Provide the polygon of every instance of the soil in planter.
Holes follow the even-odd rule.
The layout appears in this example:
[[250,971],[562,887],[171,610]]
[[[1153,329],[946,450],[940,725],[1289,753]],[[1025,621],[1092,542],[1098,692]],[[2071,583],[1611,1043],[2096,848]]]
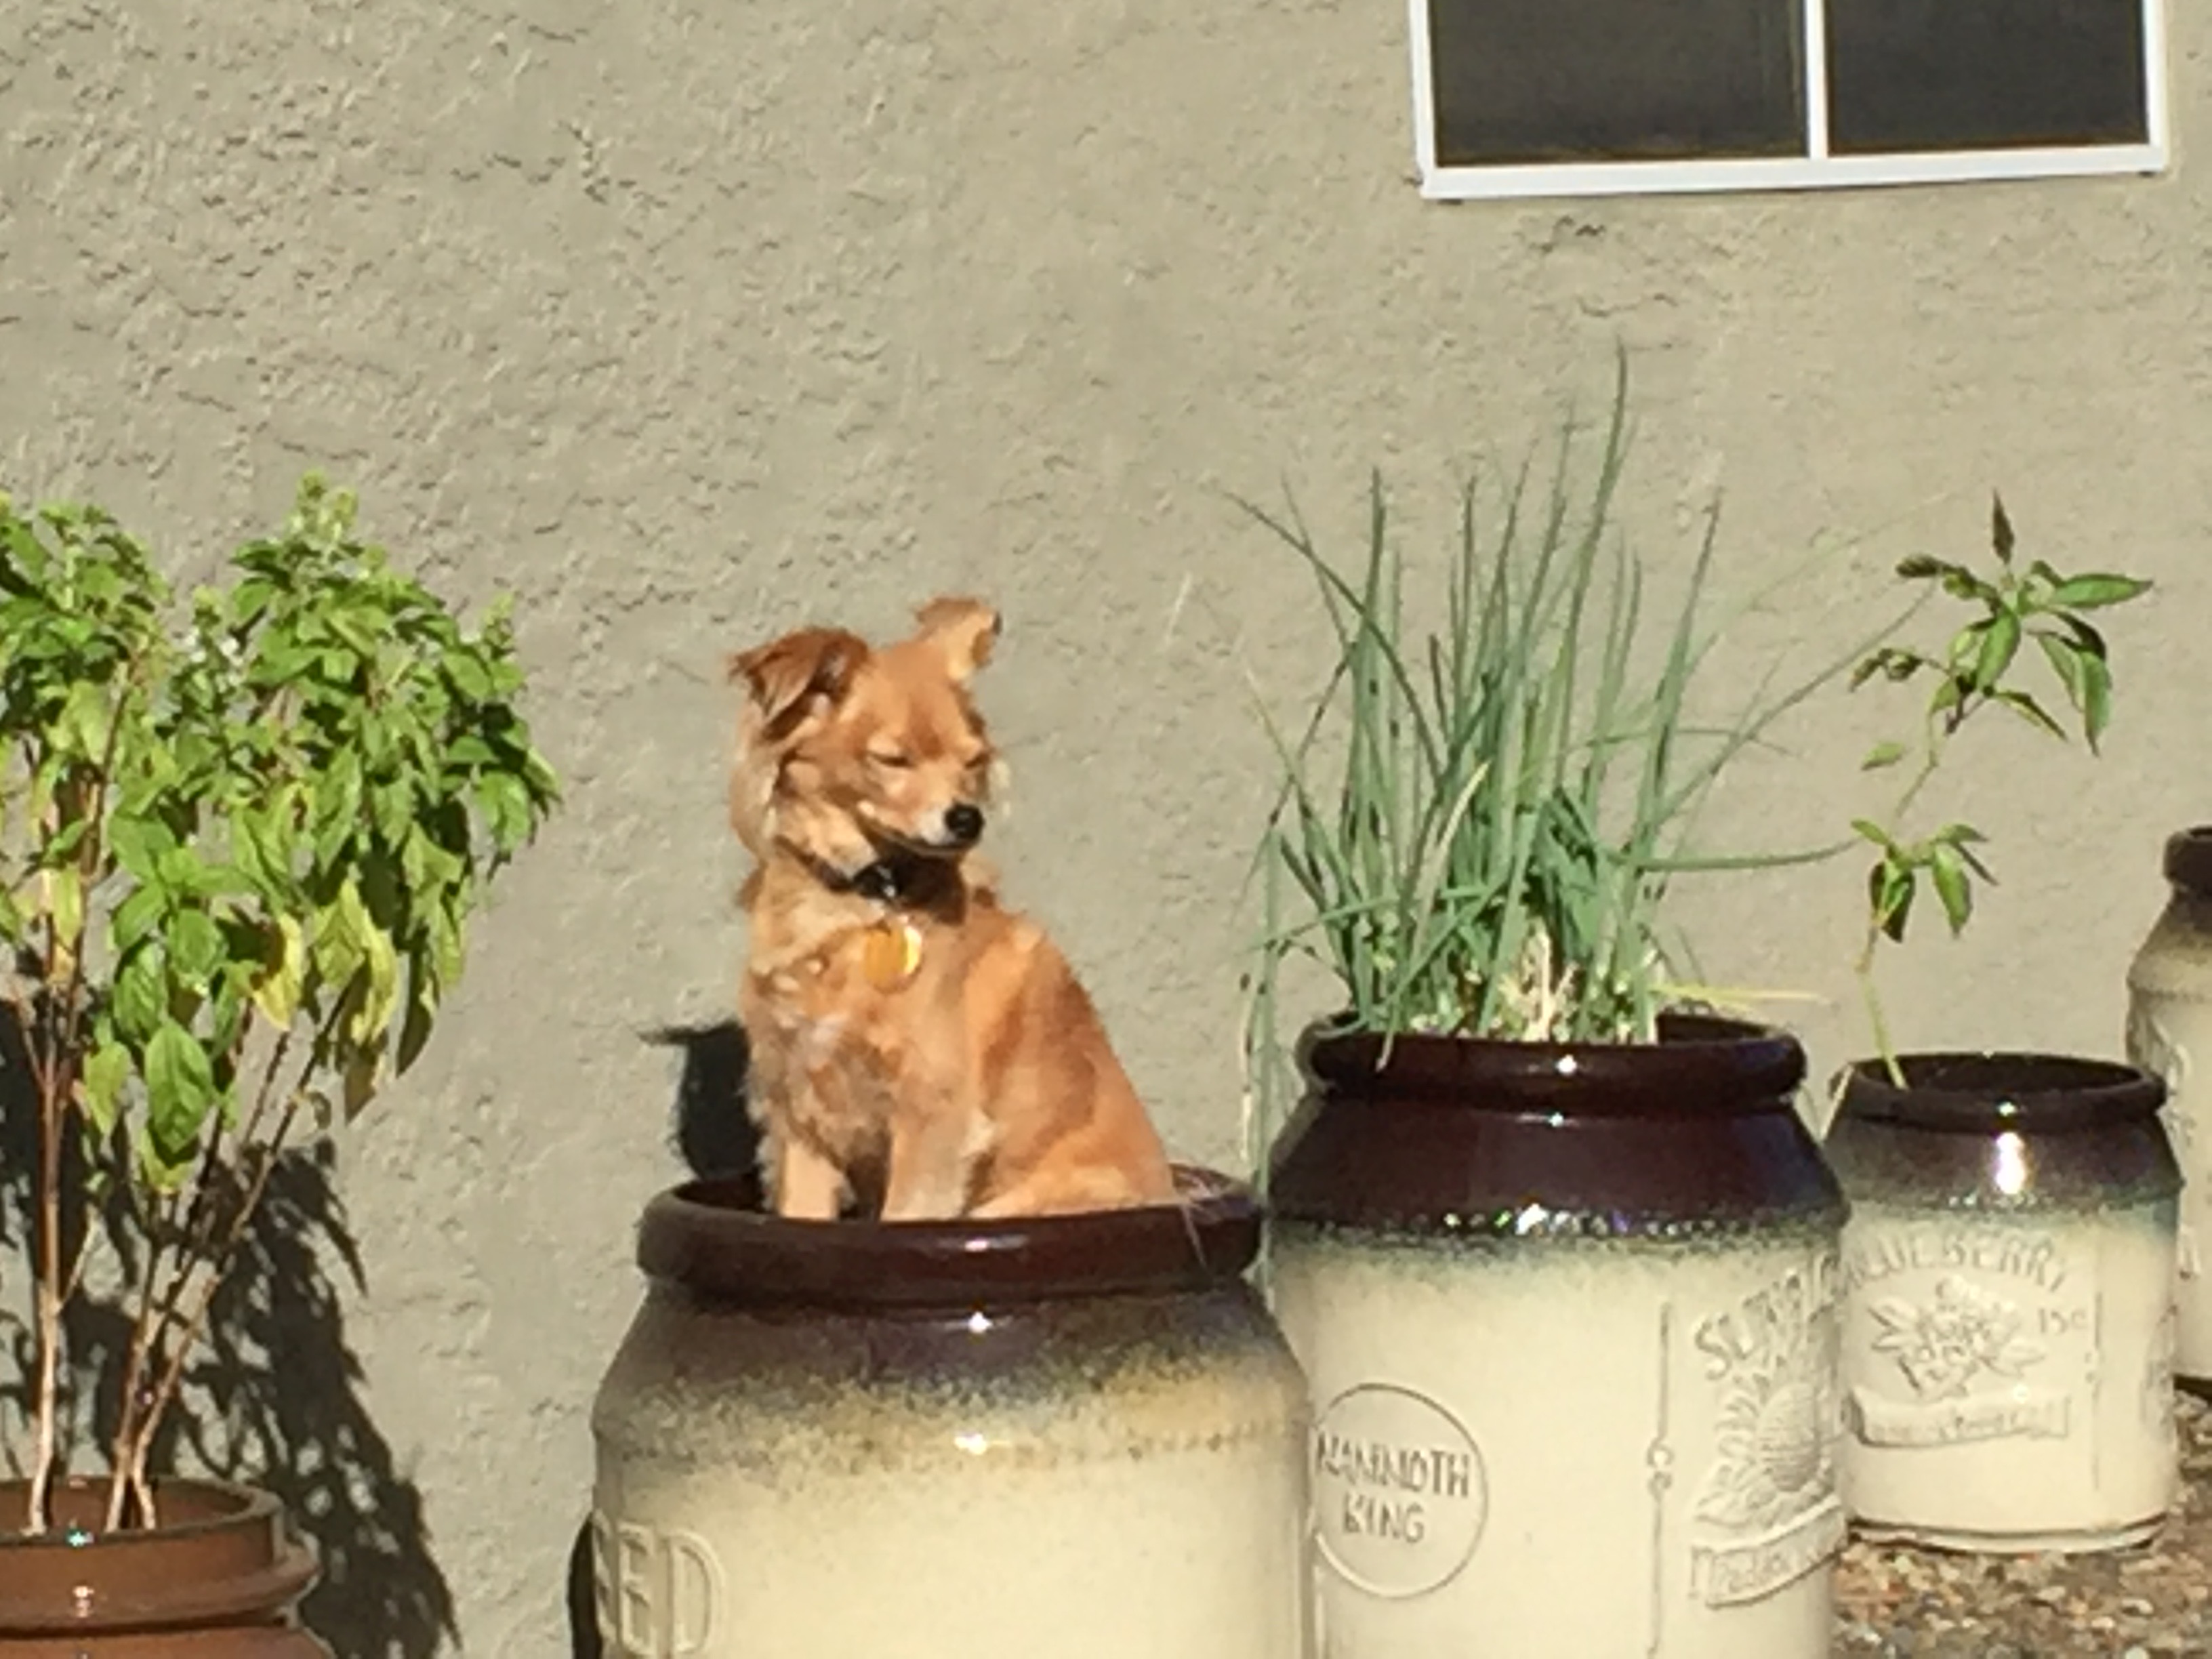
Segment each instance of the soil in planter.
[[2212,1404],[2185,1394],[2178,1405],[2185,1486],[2179,1509],[2147,1547],[2106,1554],[1982,1557],[1852,1542],[1840,1562],[1835,1659],[2180,1659],[2212,1656]]

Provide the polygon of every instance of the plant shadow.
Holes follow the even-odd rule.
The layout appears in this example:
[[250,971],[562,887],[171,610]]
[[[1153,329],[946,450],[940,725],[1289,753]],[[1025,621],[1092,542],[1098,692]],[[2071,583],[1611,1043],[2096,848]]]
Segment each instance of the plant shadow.
[[[272,1173],[261,1206],[210,1310],[206,1338],[192,1352],[181,1396],[152,1453],[152,1470],[201,1473],[262,1487],[276,1496],[319,1553],[323,1576],[302,1608],[304,1622],[343,1659],[428,1659],[458,1635],[452,1590],[432,1551],[421,1490],[399,1466],[366,1405],[363,1370],[345,1339],[344,1289],[366,1290],[365,1274],[337,1187],[334,1149],[321,1142],[288,1152]],[[131,1329],[124,1291],[140,1255],[121,1195],[97,1206],[86,1203],[82,1147],[70,1146],[63,1238],[70,1245],[96,1227],[95,1264],[67,1322],[70,1364],[65,1443],[78,1449],[78,1467],[102,1466]],[[20,1029],[13,1012],[0,1008],[0,1251],[26,1255],[32,1236],[36,1106]],[[21,1318],[0,1311],[0,1337],[14,1363],[0,1382],[0,1415],[23,1423],[33,1402],[33,1332]]]
[[[758,1207],[765,1203],[760,1173],[760,1135],[745,1100],[750,1052],[742,1027],[733,1020],[708,1025],[661,1028],[642,1034],[648,1044],[680,1050],[681,1064],[671,1130],[672,1145],[691,1176],[733,1178],[744,1183],[744,1201]],[[573,1659],[601,1659],[605,1650],[599,1628],[601,1592],[598,1584],[589,1520],[580,1528],[568,1562],[567,1596]]]

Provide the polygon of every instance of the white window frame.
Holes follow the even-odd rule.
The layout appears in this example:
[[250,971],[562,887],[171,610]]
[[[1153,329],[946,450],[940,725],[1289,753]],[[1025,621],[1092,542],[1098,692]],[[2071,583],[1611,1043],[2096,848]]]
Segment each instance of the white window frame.
[[1437,160],[1428,0],[1409,0],[1416,157],[1422,197],[1447,201],[1789,190],[2163,173],[2171,159],[2166,0],[2142,0],[2147,143],[1837,156],[1829,154],[1825,0],[1802,0],[1806,32],[1806,106],[1809,153],[1797,156],[1517,164],[1440,165]]

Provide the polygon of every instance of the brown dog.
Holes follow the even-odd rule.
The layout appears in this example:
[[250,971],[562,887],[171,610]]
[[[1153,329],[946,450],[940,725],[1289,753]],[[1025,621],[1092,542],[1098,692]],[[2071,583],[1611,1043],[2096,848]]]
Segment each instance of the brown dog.
[[921,608],[914,636],[879,649],[842,629],[807,628],[732,658],[730,673],[746,688],[730,794],[731,823],[757,863],[743,891],[751,936],[739,1007],[750,1048],[752,1109],[762,1126],[770,1203],[783,1216],[834,1219],[863,1175],[879,1178],[884,1220],[1006,1217],[1170,1202],[1174,1188],[1164,1148],[1071,967],[1034,922],[1002,907],[974,848],[983,830],[995,753],[967,689],[999,634],[999,617],[977,600],[941,598]]

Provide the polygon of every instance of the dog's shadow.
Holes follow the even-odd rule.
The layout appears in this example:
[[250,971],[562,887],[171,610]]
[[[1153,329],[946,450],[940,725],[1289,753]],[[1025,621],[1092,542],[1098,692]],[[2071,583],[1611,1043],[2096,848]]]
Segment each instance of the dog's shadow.
[[757,1206],[765,1203],[760,1170],[761,1134],[745,1101],[750,1054],[743,1028],[732,1020],[708,1026],[664,1028],[645,1034],[649,1043],[681,1049],[683,1060],[673,1114],[673,1146],[693,1176],[735,1179],[744,1183],[744,1202]]
[[[761,1137],[745,1102],[750,1053],[744,1030],[735,1021],[702,1026],[663,1028],[643,1034],[647,1043],[681,1050],[682,1062],[672,1115],[672,1143],[691,1176],[740,1182],[745,1204],[764,1207],[765,1194],[760,1173]],[[589,1521],[579,1530],[568,1562],[568,1603],[573,1659],[601,1659],[605,1651],[599,1625],[599,1593]]]

